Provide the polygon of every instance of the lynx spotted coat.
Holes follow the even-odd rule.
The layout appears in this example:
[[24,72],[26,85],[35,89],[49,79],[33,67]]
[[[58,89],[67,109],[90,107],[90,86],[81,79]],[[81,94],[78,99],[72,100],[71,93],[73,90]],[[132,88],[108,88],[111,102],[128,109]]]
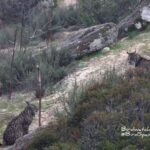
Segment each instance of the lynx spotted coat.
[[25,108],[19,115],[14,118],[9,122],[5,131],[4,130],[3,139],[3,144],[6,145],[13,145],[15,143],[16,139],[17,139],[25,135],[26,134],[28,134],[29,125],[31,124],[34,116],[37,111],[38,110],[36,106],[27,102],[27,106]]

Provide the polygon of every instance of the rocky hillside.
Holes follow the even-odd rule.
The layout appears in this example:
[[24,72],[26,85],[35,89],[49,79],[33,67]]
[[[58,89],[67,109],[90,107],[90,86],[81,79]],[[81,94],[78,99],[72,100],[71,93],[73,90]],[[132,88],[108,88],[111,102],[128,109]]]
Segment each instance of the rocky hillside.
[[[143,56],[150,56],[149,45],[149,33],[147,29],[146,33],[139,34],[135,35],[132,33],[128,38],[121,41],[117,43],[108,50],[103,51],[95,54],[91,56],[86,57],[79,61],[79,66],[75,72],[67,77],[56,86],[57,91],[53,94],[43,98],[42,113],[42,124],[46,126],[49,122],[53,122],[57,118],[53,117],[57,114],[58,118],[61,122],[65,120],[67,121],[67,130],[64,126],[65,122],[59,125],[55,124],[54,127],[59,128],[59,133],[63,132],[64,128],[68,132],[71,127],[70,135],[65,135],[68,133],[62,133],[62,136],[67,136],[69,139],[72,138],[71,143],[56,143],[60,140],[54,142],[54,146],[66,148],[66,147],[73,148],[77,141],[79,142],[85,138],[80,139],[82,128],[80,128],[80,121],[76,120],[76,115],[78,114],[81,120],[81,125],[83,117],[79,115],[85,112],[83,111],[82,113],[78,110],[84,110],[82,107],[85,107],[86,111],[87,107],[91,110],[90,114],[93,115],[94,112],[101,113],[108,116],[122,108],[122,117],[124,116],[125,106],[131,105],[127,112],[127,119],[129,116],[128,112],[131,109],[136,109],[136,98],[138,102],[139,92],[135,90],[141,90],[144,88],[148,93],[149,89],[148,84],[141,83],[143,80],[149,83],[149,72],[142,70],[142,77],[139,73],[140,69],[136,71],[137,73],[133,72],[132,69],[127,72],[125,71],[133,67],[128,65],[127,58],[127,51],[133,51],[136,49],[139,54]],[[1,100],[1,105],[4,108],[1,111],[3,117],[3,121],[7,122],[4,113],[8,115],[15,114],[22,108],[22,100],[32,99],[32,94],[21,94],[15,93],[12,98],[15,104],[8,107],[5,101],[8,100],[3,96]],[[113,96],[115,106],[113,108],[109,108],[109,104],[98,101],[104,99],[100,92],[101,90],[106,93],[108,89],[108,94],[103,96],[110,99],[109,94],[112,94],[114,93],[114,97]],[[78,95],[82,94],[77,92],[85,87],[89,87],[87,95],[85,95],[89,97],[85,98],[82,96],[80,100]],[[51,137],[51,133],[51,129],[55,131],[53,127],[52,128],[50,124],[50,130],[45,132],[50,134],[41,136],[45,142],[45,137]],[[134,93],[130,93],[130,89],[134,88],[136,82],[141,84],[140,85],[139,89],[135,89]],[[31,130],[32,130],[38,127],[38,118],[32,123]],[[105,138],[107,144],[119,146],[112,141],[106,137]],[[28,136],[21,140],[16,146],[19,148],[21,143],[23,144],[25,140],[32,137]],[[68,111],[63,111],[66,110],[63,103],[67,103],[70,107]],[[124,104],[128,98],[135,100],[132,104],[131,104],[127,100],[127,104]],[[120,95],[123,96],[117,100],[121,100],[119,104],[114,98]],[[128,79],[134,73],[137,75],[136,80],[134,78]],[[108,81],[111,86],[118,84],[115,88],[107,87]],[[136,144],[136,140],[135,143],[129,144],[129,147],[134,148]],[[67,112],[70,117],[66,120],[66,117],[60,114],[66,114]],[[143,120],[146,124],[149,120],[147,117]],[[124,76],[119,76],[125,73],[127,77],[123,80]],[[73,106],[79,103],[81,104],[77,108]],[[71,91],[77,90],[76,96]],[[144,97],[147,95],[147,99],[149,96],[145,92],[143,99],[146,100]],[[120,135],[120,129],[117,130],[118,134]],[[122,125],[126,126],[126,120]],[[149,101],[143,103],[147,103],[147,107],[148,107]],[[145,142],[141,145],[145,145],[146,140],[142,142]],[[55,113],[57,109],[60,113]],[[116,118],[116,121],[122,121]],[[119,87],[118,92],[115,90]],[[88,94],[92,94],[90,98]],[[124,93],[129,95],[127,95],[124,97]],[[143,112],[144,110],[149,108],[144,108],[143,108]],[[117,117],[115,113],[113,117]],[[127,84],[132,83],[132,86]],[[137,120],[132,120],[133,121],[131,124]],[[114,90],[112,93],[110,89]],[[120,147],[124,148],[122,144]],[[90,99],[86,102],[87,98]],[[113,72],[109,71],[113,69]],[[36,144],[32,146],[36,147]],[[86,145],[90,147],[90,144]],[[106,145],[107,148],[110,145]],[[120,86],[120,81],[122,83]],[[123,88],[121,93],[121,88]],[[97,93],[99,95],[94,95]],[[102,84],[106,84],[105,86]],[[102,89],[105,87],[106,89]],[[126,90],[128,90],[129,94]],[[81,105],[83,102],[83,106]],[[112,109],[111,111],[108,109]],[[77,114],[73,114],[76,112]],[[58,135],[54,135],[54,137]],[[76,140],[73,138],[77,138]],[[48,142],[48,146],[50,146]],[[118,93],[113,92],[115,91]],[[3,106],[6,105],[6,107]]]
[[[146,150],[150,149],[149,127],[150,117],[149,102],[150,94],[150,37],[149,16],[150,12],[148,0],[144,0],[139,2],[136,1],[136,8],[118,23],[119,19],[115,21],[111,18],[115,23],[105,23],[102,16],[99,20],[96,16],[99,14],[93,14],[92,20],[87,19],[85,15],[86,10],[81,10],[85,7],[75,8],[61,8],[57,6],[49,7],[49,1],[33,1],[33,4],[29,3],[24,4],[24,0],[11,3],[12,8],[7,9],[15,11],[21,11],[20,6],[24,6],[24,10],[20,19],[17,15],[18,20],[5,21],[5,25],[0,29],[1,35],[9,34],[4,38],[0,37],[0,71],[0,143],[2,143],[2,137],[5,129],[11,118],[19,114],[25,108],[25,101],[29,101],[37,106],[39,105],[37,98],[37,94],[39,94],[39,84],[43,90],[41,118],[42,127],[38,128],[38,113],[35,117],[29,129],[29,133],[17,139],[14,145],[10,146],[3,145],[1,148],[5,150],[101,150]],[[127,10],[134,5],[127,0],[126,2],[118,3],[111,1],[118,6],[114,8],[113,16],[119,9],[120,4],[128,5]],[[80,0],[82,6],[89,6],[84,0]],[[30,16],[26,20],[26,13],[32,12]],[[98,8],[102,2],[96,1]],[[95,8],[95,3],[92,4],[91,9]],[[97,20],[99,23],[103,20],[103,24],[97,24]],[[80,9],[80,14],[75,12]],[[106,15],[110,16],[108,10]],[[3,6],[8,6],[3,2]],[[21,5],[15,5],[19,2]],[[42,7],[42,13],[39,11]],[[54,17],[51,20],[50,15]],[[107,0],[105,5],[108,6]],[[8,3],[13,2],[8,0]],[[71,20],[72,16],[75,19]],[[3,22],[6,19],[2,18]]]
[[[140,149],[149,149],[149,137],[146,136],[150,133],[143,128],[147,129],[149,122],[149,91],[150,87],[149,82],[149,73],[142,67],[142,75],[140,74],[141,68],[132,71],[130,70],[122,77],[116,76],[115,72],[108,72],[105,76],[101,83],[96,83],[91,86],[87,89],[82,97],[78,103],[73,106],[70,103],[71,114],[69,113],[69,118],[66,119],[66,116],[60,116],[55,124],[51,123],[48,127],[44,129],[31,141],[25,146],[25,149],[40,149],[48,150],[59,149],[78,150],[82,149],[85,150],[89,149],[93,150],[106,149],[111,149],[113,150],[118,149],[122,149],[124,150],[129,149],[133,150]],[[29,137],[27,137],[17,142],[21,143]],[[135,130],[137,129],[140,130],[142,127],[143,129],[142,133]],[[138,134],[140,136],[135,136]]]

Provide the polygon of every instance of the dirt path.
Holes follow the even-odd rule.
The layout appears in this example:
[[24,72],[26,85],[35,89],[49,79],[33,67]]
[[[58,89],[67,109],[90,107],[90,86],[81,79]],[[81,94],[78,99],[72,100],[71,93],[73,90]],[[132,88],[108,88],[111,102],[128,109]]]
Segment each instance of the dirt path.
[[[125,50],[122,50],[122,51],[115,53],[111,52],[106,56],[93,58],[86,62],[83,62],[83,66],[85,66],[85,67],[80,68],[72,74],[71,74],[64,79],[61,83],[60,85],[57,85],[58,89],[55,93],[49,96],[44,98],[43,101],[50,101],[52,102],[51,107],[50,107],[42,113],[42,125],[46,125],[47,124],[51,121],[55,119],[54,114],[55,116],[56,110],[60,112],[64,110],[63,105],[60,101],[59,99],[63,96],[67,96],[67,93],[73,89],[76,80],[76,83],[77,87],[83,86],[87,84],[87,82],[91,80],[92,79],[96,80],[97,79],[101,79],[104,73],[108,70],[114,68],[116,69],[118,73],[122,73],[129,67],[127,64],[127,54]],[[34,129],[38,127],[38,119],[36,118],[30,129]]]

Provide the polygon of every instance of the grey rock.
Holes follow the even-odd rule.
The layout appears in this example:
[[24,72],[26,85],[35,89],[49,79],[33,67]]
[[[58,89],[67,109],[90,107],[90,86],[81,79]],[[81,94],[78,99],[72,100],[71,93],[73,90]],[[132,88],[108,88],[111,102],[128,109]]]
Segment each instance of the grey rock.
[[118,36],[118,30],[115,24],[113,23],[105,23],[107,24],[98,25],[87,28],[81,29],[75,32],[73,32],[71,36],[66,39],[61,43],[59,45],[57,49],[59,50],[64,49],[66,49],[71,50],[72,56],[75,58],[77,58],[85,55],[89,53],[91,53],[95,51],[101,50],[105,47],[108,46],[116,41]]
[[146,21],[149,22],[150,22],[150,6],[146,6],[148,7],[144,7],[141,14],[141,18]]
[[104,47],[106,48],[102,49],[102,53],[104,54],[109,53],[111,49],[109,48],[111,47]]

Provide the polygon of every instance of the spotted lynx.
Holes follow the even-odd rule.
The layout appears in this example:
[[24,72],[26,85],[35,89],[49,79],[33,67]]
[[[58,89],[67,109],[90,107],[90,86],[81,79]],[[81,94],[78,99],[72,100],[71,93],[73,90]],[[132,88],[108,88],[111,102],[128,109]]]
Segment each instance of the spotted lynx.
[[150,60],[149,60],[145,58],[144,58],[137,53],[135,52],[130,53],[128,52],[127,51],[128,55],[128,60],[129,64],[134,66],[137,67],[149,67],[150,65]]
[[14,118],[9,122],[7,127],[5,131],[4,130],[3,139],[3,144],[6,145],[13,145],[18,138],[24,136],[26,134],[28,134],[29,125],[32,123],[33,118],[35,115],[35,114],[38,110],[36,106],[27,102],[27,106],[25,108],[19,115]]

